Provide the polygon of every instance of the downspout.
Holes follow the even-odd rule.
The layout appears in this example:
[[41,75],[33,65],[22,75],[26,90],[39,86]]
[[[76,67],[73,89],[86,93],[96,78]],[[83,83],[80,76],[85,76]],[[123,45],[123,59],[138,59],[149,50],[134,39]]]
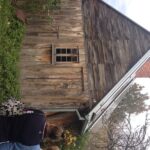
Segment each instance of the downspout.
[[54,108],[44,109],[42,110],[46,113],[47,112],[75,112],[78,117],[79,120],[81,121],[85,120],[85,118],[81,116],[81,115],[78,109],[72,108],[61,108],[57,107],[59,108]]

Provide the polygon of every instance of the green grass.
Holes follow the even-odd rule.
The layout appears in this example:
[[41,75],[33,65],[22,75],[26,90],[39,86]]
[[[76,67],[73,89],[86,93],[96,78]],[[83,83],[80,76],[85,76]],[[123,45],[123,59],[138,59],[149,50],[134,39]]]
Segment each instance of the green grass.
[[24,33],[25,28],[23,24],[15,17],[15,11],[13,7],[11,6],[10,1],[11,0],[0,0],[0,102],[4,101],[11,97],[14,97],[18,99],[20,97],[19,78],[19,72],[18,65],[20,52],[21,44]]

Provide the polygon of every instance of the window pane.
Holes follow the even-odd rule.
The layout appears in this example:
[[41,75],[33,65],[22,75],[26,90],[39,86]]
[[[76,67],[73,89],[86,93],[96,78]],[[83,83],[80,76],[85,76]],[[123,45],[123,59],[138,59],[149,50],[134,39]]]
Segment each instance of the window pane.
[[76,49],[72,49],[72,54],[78,54],[78,50]]
[[56,61],[59,62],[61,61],[61,56],[56,56]]
[[62,54],[66,54],[66,49],[62,49]]
[[78,62],[78,61],[77,57],[72,57],[72,61],[74,62]]
[[59,49],[56,49],[56,54],[60,54],[61,53],[61,49],[57,48]]
[[69,62],[71,62],[71,57],[69,55],[67,58],[68,63]]
[[71,49],[67,49],[67,54],[71,54]]
[[62,56],[62,62],[66,62],[66,56]]

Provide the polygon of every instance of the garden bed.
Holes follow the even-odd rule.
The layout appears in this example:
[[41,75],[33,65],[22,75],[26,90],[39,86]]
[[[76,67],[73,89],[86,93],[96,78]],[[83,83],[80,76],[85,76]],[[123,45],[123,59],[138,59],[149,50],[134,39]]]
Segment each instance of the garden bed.
[[[89,137],[89,133],[83,134],[85,135],[80,135],[75,132],[75,131],[68,129],[70,130],[64,130],[64,134],[62,140],[55,142],[53,142],[49,139],[44,139],[44,140],[41,145],[42,149],[45,150],[54,150],[52,149],[57,150],[84,150],[86,145],[87,145],[87,142]],[[53,148],[54,147],[56,148]]]

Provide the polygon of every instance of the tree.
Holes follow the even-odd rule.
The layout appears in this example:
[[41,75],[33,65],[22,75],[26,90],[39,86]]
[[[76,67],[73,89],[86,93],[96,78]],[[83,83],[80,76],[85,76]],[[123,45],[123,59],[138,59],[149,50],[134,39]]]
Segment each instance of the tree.
[[[148,111],[149,108],[146,106],[145,101],[149,99],[148,94],[145,94],[141,93],[141,92],[143,88],[144,87],[138,84],[134,83],[129,89],[128,91],[123,98],[121,102],[112,115],[113,119],[117,121],[117,122],[120,121],[120,122],[123,121],[126,116],[126,115],[133,114],[133,113],[136,114],[136,115],[145,111]],[[117,118],[114,117],[117,116]]]
[[131,114],[138,114],[148,110],[149,109],[145,103],[146,102],[144,101],[149,99],[148,95],[141,92],[143,88],[143,86],[141,86],[135,83],[130,87],[128,91],[123,98],[122,101],[117,108],[113,113],[109,120],[105,123],[103,123],[103,125],[102,129],[104,133],[102,137],[101,138],[101,142],[103,143],[101,149],[104,150],[147,150],[150,144],[150,137],[147,137],[146,132],[147,134],[147,129],[149,125],[148,115],[146,117],[144,125],[140,126],[135,129],[132,129],[132,124],[131,126],[130,118]]
[[99,149],[104,150],[147,150],[150,145],[150,137],[147,137],[147,129],[149,125],[149,122],[148,117],[146,117],[144,125],[140,126],[133,130],[130,121],[130,116],[128,116],[122,123],[118,124],[114,123],[113,120],[110,120],[103,124],[102,130],[103,134],[100,135],[103,135],[99,137],[99,142],[101,143]]
[[145,124],[142,126],[140,126],[133,130],[130,121],[131,114],[138,114],[148,110],[149,109],[145,103],[146,102],[143,102],[149,98],[147,94],[140,93],[143,88],[143,87],[137,84],[133,84],[129,89],[123,98],[122,101],[117,108],[113,113],[106,123],[104,115],[104,122],[102,123],[102,127],[99,132],[93,133],[91,135],[89,143],[87,148],[89,148],[88,150],[95,148],[95,150],[145,150],[149,147],[150,143],[150,137],[147,138],[147,134],[146,136],[148,125],[149,127],[149,121],[146,117]]

